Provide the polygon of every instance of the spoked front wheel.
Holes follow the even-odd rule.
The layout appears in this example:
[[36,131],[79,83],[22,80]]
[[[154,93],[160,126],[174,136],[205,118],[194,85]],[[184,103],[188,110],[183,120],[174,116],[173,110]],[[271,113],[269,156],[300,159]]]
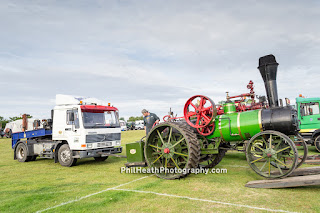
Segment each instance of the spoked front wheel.
[[247,160],[251,168],[258,174],[266,178],[282,178],[287,176],[291,174],[296,167],[298,162],[298,152],[294,143],[289,137],[279,132],[275,131],[265,131],[257,134],[251,138],[247,146],[246,153]]
[[307,157],[308,153],[308,148],[306,143],[301,135],[296,135],[298,136],[294,136],[293,139],[294,142],[298,151],[298,161],[297,166],[296,168],[300,167],[305,161]]
[[197,140],[196,134],[193,131],[187,124],[168,122],[155,126],[148,135],[145,145],[145,158],[147,163],[149,167],[153,169],[158,177],[165,179],[175,179],[183,177],[187,175],[191,168],[197,168],[199,162],[200,154],[200,146]]

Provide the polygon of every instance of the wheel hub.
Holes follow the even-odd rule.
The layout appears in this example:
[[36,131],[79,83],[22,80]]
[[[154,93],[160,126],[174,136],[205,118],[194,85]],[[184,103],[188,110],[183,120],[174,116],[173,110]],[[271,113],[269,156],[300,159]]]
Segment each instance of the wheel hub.
[[164,144],[162,147],[163,156],[168,159],[171,159],[169,158],[173,157],[175,150],[174,146],[173,148],[171,144]]
[[61,154],[61,160],[64,162],[66,162],[70,160],[70,152],[68,150],[64,150]]
[[265,151],[265,155],[270,158],[273,157],[277,156],[276,155],[276,151],[275,150],[271,148],[267,148]]
[[24,151],[21,147],[21,149],[19,149],[18,154],[18,158],[21,159],[24,157]]

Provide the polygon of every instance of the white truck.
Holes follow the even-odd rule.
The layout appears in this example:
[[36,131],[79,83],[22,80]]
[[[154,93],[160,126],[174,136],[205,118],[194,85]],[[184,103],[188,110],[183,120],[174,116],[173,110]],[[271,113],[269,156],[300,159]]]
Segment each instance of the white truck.
[[[97,161],[103,161],[107,159],[109,155],[114,155],[122,152],[121,141],[121,131],[119,121],[118,109],[112,106],[99,104],[97,99],[91,99],[75,98],[71,96],[61,95],[57,95],[56,100],[56,105],[51,112],[51,119],[43,120],[43,128],[37,128],[33,130],[29,130],[12,134],[12,147],[14,150],[14,158],[21,162],[32,161],[38,157],[54,159],[55,163],[59,162],[63,166],[69,167],[75,165],[78,159],[92,157]],[[23,121],[24,125],[28,121]]]

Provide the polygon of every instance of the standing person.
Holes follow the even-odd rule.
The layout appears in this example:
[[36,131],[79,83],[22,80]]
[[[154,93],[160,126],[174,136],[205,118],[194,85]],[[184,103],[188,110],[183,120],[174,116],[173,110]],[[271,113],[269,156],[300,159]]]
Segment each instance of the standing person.
[[148,112],[146,109],[144,109],[141,111],[144,117],[143,118],[144,124],[144,128],[146,132],[146,135],[148,135],[148,134],[152,128],[155,122],[156,123],[158,124],[160,120],[158,116],[156,114]]

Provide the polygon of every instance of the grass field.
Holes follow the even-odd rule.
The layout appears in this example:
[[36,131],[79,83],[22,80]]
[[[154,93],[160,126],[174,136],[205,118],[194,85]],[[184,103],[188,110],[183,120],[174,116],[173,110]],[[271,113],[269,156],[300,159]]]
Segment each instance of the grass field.
[[[162,180],[152,175],[140,174],[121,174],[120,169],[125,163],[126,159],[111,157],[104,162],[96,162],[92,159],[79,160],[75,167],[67,168],[54,163],[53,160],[38,159],[34,162],[21,163],[13,160],[13,153],[10,139],[0,139],[0,212],[34,212],[48,209],[44,212],[61,212],[65,211],[80,212],[142,212],[203,212],[263,212],[268,210],[310,212],[320,212],[320,186],[305,187],[286,189],[254,189],[243,187],[249,181],[263,179],[248,168],[244,153],[229,152],[217,167],[229,169],[227,174],[191,174],[187,178],[179,180]],[[143,135],[143,131],[129,131],[122,133],[122,145],[139,140]],[[315,153],[314,147],[310,147],[311,154]]]

